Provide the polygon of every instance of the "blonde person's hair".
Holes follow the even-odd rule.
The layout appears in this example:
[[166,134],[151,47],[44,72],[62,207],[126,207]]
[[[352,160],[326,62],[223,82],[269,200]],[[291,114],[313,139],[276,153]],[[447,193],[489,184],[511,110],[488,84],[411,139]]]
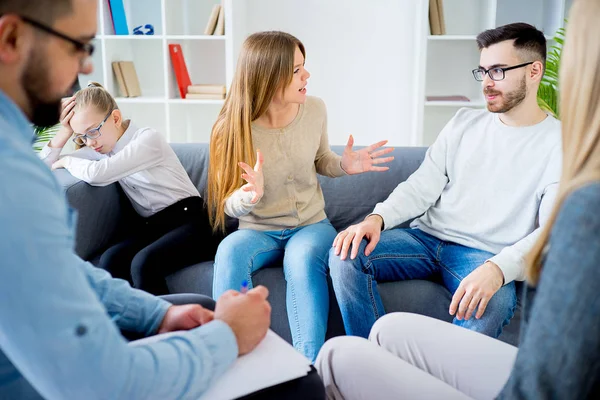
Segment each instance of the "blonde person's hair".
[[293,78],[294,57],[297,46],[305,57],[304,45],[296,38],[284,32],[270,31],[252,34],[245,40],[238,60],[236,72],[229,93],[211,132],[207,199],[210,223],[215,231],[225,231],[225,216],[224,209],[226,199],[244,184],[237,162],[242,161],[252,165],[257,161],[251,133],[251,123],[265,113],[276,93],[289,85]]
[[575,190],[589,183],[600,179],[600,25],[598,21],[600,14],[600,2],[596,0],[576,0],[571,8],[564,47],[562,52],[559,78],[560,100],[560,113],[562,121],[563,153],[563,168],[556,202],[550,218],[528,258],[527,278],[534,286],[539,280],[545,250],[548,244],[552,226],[556,220],[558,212],[566,197]]
[[[80,90],[75,94],[75,110],[88,109],[86,108],[91,107],[103,114],[107,114],[113,110],[118,109],[117,103],[110,93],[99,83],[90,81],[87,86],[87,87]],[[76,145],[77,149],[84,146]]]

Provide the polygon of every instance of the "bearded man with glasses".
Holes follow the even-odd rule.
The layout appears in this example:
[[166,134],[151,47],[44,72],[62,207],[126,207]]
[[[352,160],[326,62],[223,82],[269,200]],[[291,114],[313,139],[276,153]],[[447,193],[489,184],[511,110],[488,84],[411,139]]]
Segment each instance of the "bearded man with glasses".
[[[488,110],[460,109],[441,131],[436,141],[428,150],[421,166],[407,181],[402,183],[360,223],[340,232],[334,241],[329,260],[330,272],[347,334],[367,337],[375,321],[386,313],[377,288],[378,282],[418,279],[436,279],[447,289],[452,299],[448,306],[449,318],[455,324],[497,338],[514,315],[517,303],[515,282],[524,280],[525,258],[547,220],[554,201],[561,170],[561,142],[560,123],[552,116],[546,114],[537,104],[537,91],[543,75],[546,55],[546,41],[542,32],[525,23],[516,23],[485,31],[476,37],[480,52],[480,66],[472,71],[475,79],[481,82]],[[411,220],[410,229],[396,227]]]

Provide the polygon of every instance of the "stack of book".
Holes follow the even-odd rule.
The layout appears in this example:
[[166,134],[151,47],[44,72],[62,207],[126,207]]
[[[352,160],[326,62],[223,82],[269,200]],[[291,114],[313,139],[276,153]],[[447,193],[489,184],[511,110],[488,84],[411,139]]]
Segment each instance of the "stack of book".
[[185,96],[186,99],[209,99],[222,100],[225,98],[226,90],[226,85],[210,84],[197,84],[188,86],[186,95]]
[[204,35],[224,35],[224,12],[223,7],[219,4],[214,5],[210,16],[204,31]]
[[111,63],[119,88],[122,97],[137,97],[141,96],[141,91],[138,77],[133,62],[129,61],[116,61]]
[[446,33],[445,22],[443,8],[443,0],[429,0],[429,11],[430,33],[433,35],[445,35]]

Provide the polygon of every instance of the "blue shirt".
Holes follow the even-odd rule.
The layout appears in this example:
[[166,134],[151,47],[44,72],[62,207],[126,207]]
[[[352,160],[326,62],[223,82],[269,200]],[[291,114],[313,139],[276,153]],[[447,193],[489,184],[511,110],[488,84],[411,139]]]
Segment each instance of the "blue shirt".
[[21,110],[0,90],[0,399],[152,399],[198,398],[236,359],[238,352],[236,340],[231,328],[222,321],[216,321],[156,343],[133,347],[121,336],[119,328],[150,335],[156,332],[169,306],[164,300],[130,287],[126,281],[111,278],[109,274],[80,259],[74,252],[74,214],[67,205],[61,188],[46,165],[36,157],[31,148],[32,129]]

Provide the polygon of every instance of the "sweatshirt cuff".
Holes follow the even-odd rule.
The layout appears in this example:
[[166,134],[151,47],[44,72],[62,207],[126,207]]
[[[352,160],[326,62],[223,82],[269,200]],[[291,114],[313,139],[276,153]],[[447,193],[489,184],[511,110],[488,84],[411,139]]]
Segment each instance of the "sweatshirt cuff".
[[524,280],[525,276],[525,260],[519,255],[513,253],[510,248],[505,248],[498,254],[488,260],[496,264],[501,270],[504,276],[504,285],[516,280]]
[[54,159],[58,159],[60,154],[62,150],[62,148],[53,148],[48,145],[48,143],[47,142],[43,148],[42,148],[38,154],[39,158],[43,160],[50,157]]
[[338,171],[334,171],[335,176],[338,177],[346,176],[349,174],[343,169],[342,164],[342,160],[340,156],[339,158],[339,162],[336,164],[339,166],[339,170]]
[[375,214],[380,216],[383,220],[383,227],[382,231],[388,230],[394,228],[394,227],[399,224],[395,224],[391,217],[387,216],[386,215],[385,206],[381,203],[379,203],[374,209],[372,213],[370,214]]

